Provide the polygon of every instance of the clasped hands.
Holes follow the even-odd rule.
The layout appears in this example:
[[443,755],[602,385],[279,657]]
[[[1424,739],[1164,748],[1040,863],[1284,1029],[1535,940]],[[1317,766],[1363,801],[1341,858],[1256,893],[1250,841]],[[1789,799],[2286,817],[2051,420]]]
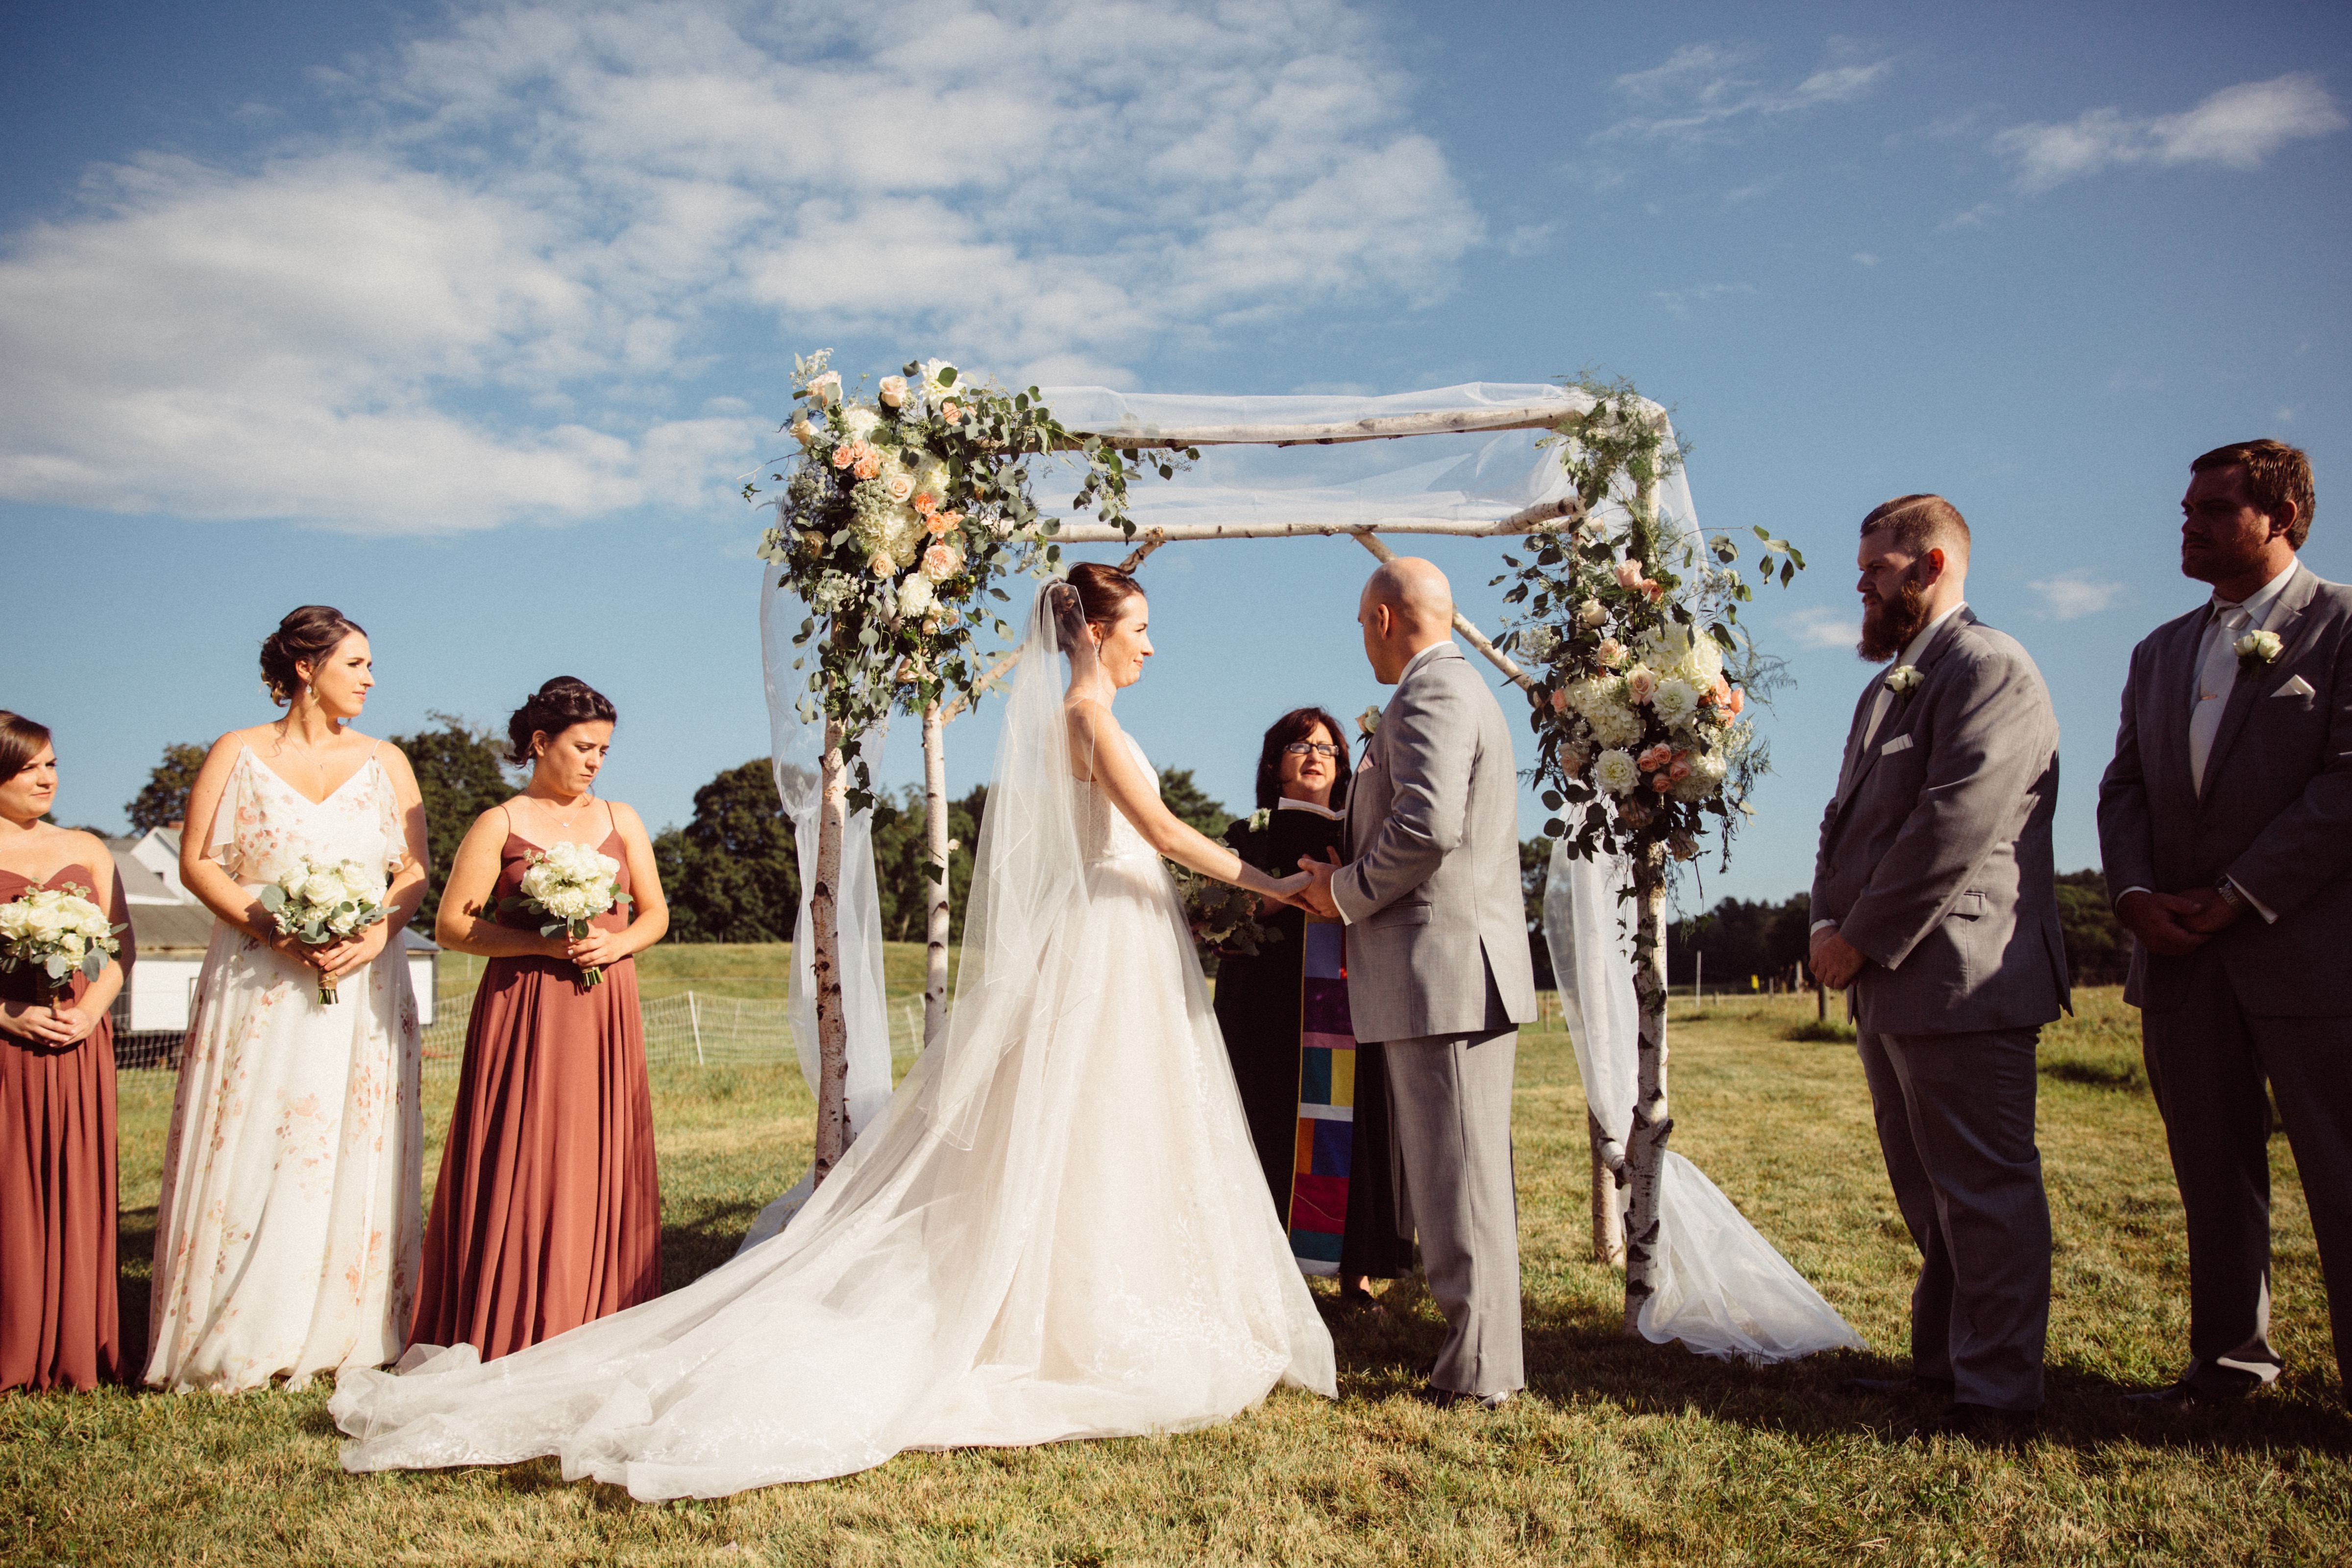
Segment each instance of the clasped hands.
[[75,1003],[62,999],[53,1004],[31,1002],[0,1004],[0,1031],[37,1046],[66,1047],[78,1043],[93,1030],[102,1015],[85,1011]]
[[2223,897],[2218,887],[2207,886],[2175,894],[2137,889],[2126,894],[2116,905],[2116,916],[2149,951],[2166,957],[2185,957],[2239,918],[2244,908]]
[[357,932],[332,942],[314,946],[277,930],[265,914],[256,936],[265,946],[298,963],[316,969],[328,983],[336,983],[371,963],[383,952],[390,939],[390,926],[382,920]]
[[1288,905],[1327,920],[1339,920],[1341,914],[1330,892],[1331,877],[1339,866],[1337,850],[1327,850],[1327,861],[1303,856],[1297,861],[1304,879],[1297,877],[1281,879],[1278,886],[1285,890],[1267,893],[1261,898],[1261,913],[1267,905]]

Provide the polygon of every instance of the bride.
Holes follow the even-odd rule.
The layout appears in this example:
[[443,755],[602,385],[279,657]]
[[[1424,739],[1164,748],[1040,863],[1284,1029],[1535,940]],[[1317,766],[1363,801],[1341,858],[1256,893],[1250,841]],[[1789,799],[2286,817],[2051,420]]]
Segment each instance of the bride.
[[1089,563],[1039,593],[1021,654],[983,821],[950,1025],[787,1229],[687,1288],[485,1365],[470,1346],[412,1348],[397,1372],[344,1371],[331,1406],[352,1471],[499,1463],[558,1455],[566,1479],[594,1477],[646,1500],[719,1496],[761,1485],[847,1475],[907,1450],[1027,1444],[1190,1429],[1234,1416],[1284,1381],[1335,1397],[1334,1349],[1271,1206],[1173,886],[1157,855],[1267,895],[1284,896],[1307,879],[1271,879],[1167,812],[1149,762],[1111,717],[1114,691],[1135,681],[1150,652],[1145,598],[1127,574]]

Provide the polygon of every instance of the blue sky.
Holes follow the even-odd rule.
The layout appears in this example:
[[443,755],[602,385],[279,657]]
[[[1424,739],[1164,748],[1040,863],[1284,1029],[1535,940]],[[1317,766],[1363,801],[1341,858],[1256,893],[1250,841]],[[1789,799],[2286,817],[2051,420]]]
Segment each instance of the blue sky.
[[[2352,577],[2335,478],[2347,469],[2352,35],[2341,6],[1424,5],[1262,0],[1247,5],[160,5],[91,1],[0,12],[0,526],[12,606],[0,700],[59,730],[68,819],[113,826],[162,745],[262,719],[254,647],[293,603],[333,602],[371,628],[382,681],[367,727],[401,731],[436,710],[494,721],[548,674],[576,673],[611,692],[625,717],[606,786],[657,824],[685,820],[696,784],[762,750],[752,514],[732,489],[778,448],[791,353],[829,344],[852,374],[939,353],[1011,379],[1228,394],[1533,381],[1599,367],[1676,408],[1702,521],[1791,536],[1815,569],[1752,617],[1797,680],[1767,719],[1777,764],[1731,868],[1702,893],[1779,898],[1801,887],[1863,668],[1851,653],[1853,524],[1890,494],[1941,490],[1977,531],[1970,601],[2042,662],[2066,735],[2059,862],[2095,864],[2092,806],[2130,645],[2203,593],[2178,576],[2174,526],[2188,458],[2222,440],[2273,434],[2311,450],[2322,501],[2305,560],[2326,577]],[[1349,625],[1366,557],[1344,542],[1169,547],[1148,568],[1160,657],[1121,712],[1150,752],[1242,804],[1262,723],[1299,700],[1351,713],[1376,698]],[[1494,545],[1437,542],[1466,611],[1491,626]],[[986,777],[995,720],[988,708],[950,731],[954,788]],[[919,777],[908,725],[884,776]]]

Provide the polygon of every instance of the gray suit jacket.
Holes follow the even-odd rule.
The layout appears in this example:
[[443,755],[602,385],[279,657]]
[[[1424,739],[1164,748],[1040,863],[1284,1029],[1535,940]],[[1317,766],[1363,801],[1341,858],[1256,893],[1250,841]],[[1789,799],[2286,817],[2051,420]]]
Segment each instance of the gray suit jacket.
[[1357,1037],[1382,1042],[1486,1030],[1488,971],[1512,1022],[1528,1022],[1536,1014],[1533,973],[1518,867],[1517,781],[1508,725],[1492,693],[1454,644],[1442,644],[1401,683],[1383,713],[1351,786],[1347,814],[1349,862],[1332,877],[1331,894],[1347,919],[1349,996]]
[[2135,946],[2126,999],[2151,1012],[2184,1006],[2195,959],[2216,953],[2242,1007],[2257,1016],[2335,1016],[2352,1015],[2352,994],[2336,982],[2352,942],[2352,588],[2326,582],[2298,564],[2268,625],[2284,645],[2279,658],[2255,674],[2241,672],[2229,696],[2208,760],[2201,795],[2191,787],[2189,735],[2196,650],[2210,611],[2205,605],[2160,627],[2134,648],[2124,692],[2116,752],[2101,783],[2098,816],[2102,859],[2111,895],[2137,886],[2169,893],[2214,884],[2223,874],[2278,917],[2273,925],[2250,910],[2190,959],[2165,959]]
[[1843,937],[1870,959],[1855,980],[1850,999],[1858,1026],[1871,1034],[1927,1035],[2031,1027],[2053,1020],[2071,1003],[2054,885],[2052,830],[2059,783],[2058,727],[2047,690],[2032,660],[2013,638],[1981,624],[1965,606],[1941,626],[1916,662],[1922,683],[1893,702],[1865,753],[1862,733],[1885,670],[1865,687],[1853,721],[1836,794],[1823,816],[1811,897],[1812,919],[1837,919]]

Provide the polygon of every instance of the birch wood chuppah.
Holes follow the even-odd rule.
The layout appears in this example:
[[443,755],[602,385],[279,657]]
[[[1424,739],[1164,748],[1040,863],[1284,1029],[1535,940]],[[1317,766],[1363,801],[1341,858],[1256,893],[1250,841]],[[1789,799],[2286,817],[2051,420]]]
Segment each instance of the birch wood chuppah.
[[[1748,594],[1725,536],[1702,544],[1665,412],[1623,387],[1474,384],[1386,397],[1184,397],[1065,387],[1011,395],[970,385],[938,361],[884,381],[873,405],[846,401],[822,357],[799,363],[802,456],[763,551],[762,632],[779,785],[801,837],[804,895],[794,946],[796,1023],[819,1108],[815,1162],[801,1186],[765,1213],[746,1245],[772,1233],[835,1163],[890,1083],[870,844],[856,827],[866,796],[862,729],[880,729],[891,704],[921,713],[927,817],[926,1042],[938,1040],[948,1018],[949,899],[945,731],[1010,666],[978,670],[969,624],[994,570],[1052,571],[1063,544],[1129,543],[1128,568],[1175,542],[1346,535],[1385,561],[1384,533],[1498,539],[1516,546],[1507,629],[1491,639],[1457,611],[1455,631],[1528,695],[1557,882],[1576,919],[1547,922],[1591,1105],[1592,1217],[1596,1257],[1624,1256],[1627,1331],[1767,1360],[1859,1341],[1695,1169],[1675,1156],[1683,1225],[1738,1260],[1715,1270],[1661,1240],[1668,1115],[1664,924],[1671,858],[1690,858],[1710,816],[1728,846],[1754,760],[1734,676],[1752,653],[1735,619]],[[1024,459],[1049,475],[1066,467],[1095,520],[1055,524],[1027,501]],[[961,487],[967,465],[940,457],[992,414],[976,485]],[[1760,567],[1785,581],[1802,561],[1759,529]],[[1626,1057],[1625,1025],[1639,1035],[1633,1081],[1617,1082],[1605,1069]],[[909,525],[942,541],[948,552],[907,547]],[[1633,944],[1623,945],[1623,900],[1633,903]],[[798,633],[786,638],[794,597],[807,607]]]

